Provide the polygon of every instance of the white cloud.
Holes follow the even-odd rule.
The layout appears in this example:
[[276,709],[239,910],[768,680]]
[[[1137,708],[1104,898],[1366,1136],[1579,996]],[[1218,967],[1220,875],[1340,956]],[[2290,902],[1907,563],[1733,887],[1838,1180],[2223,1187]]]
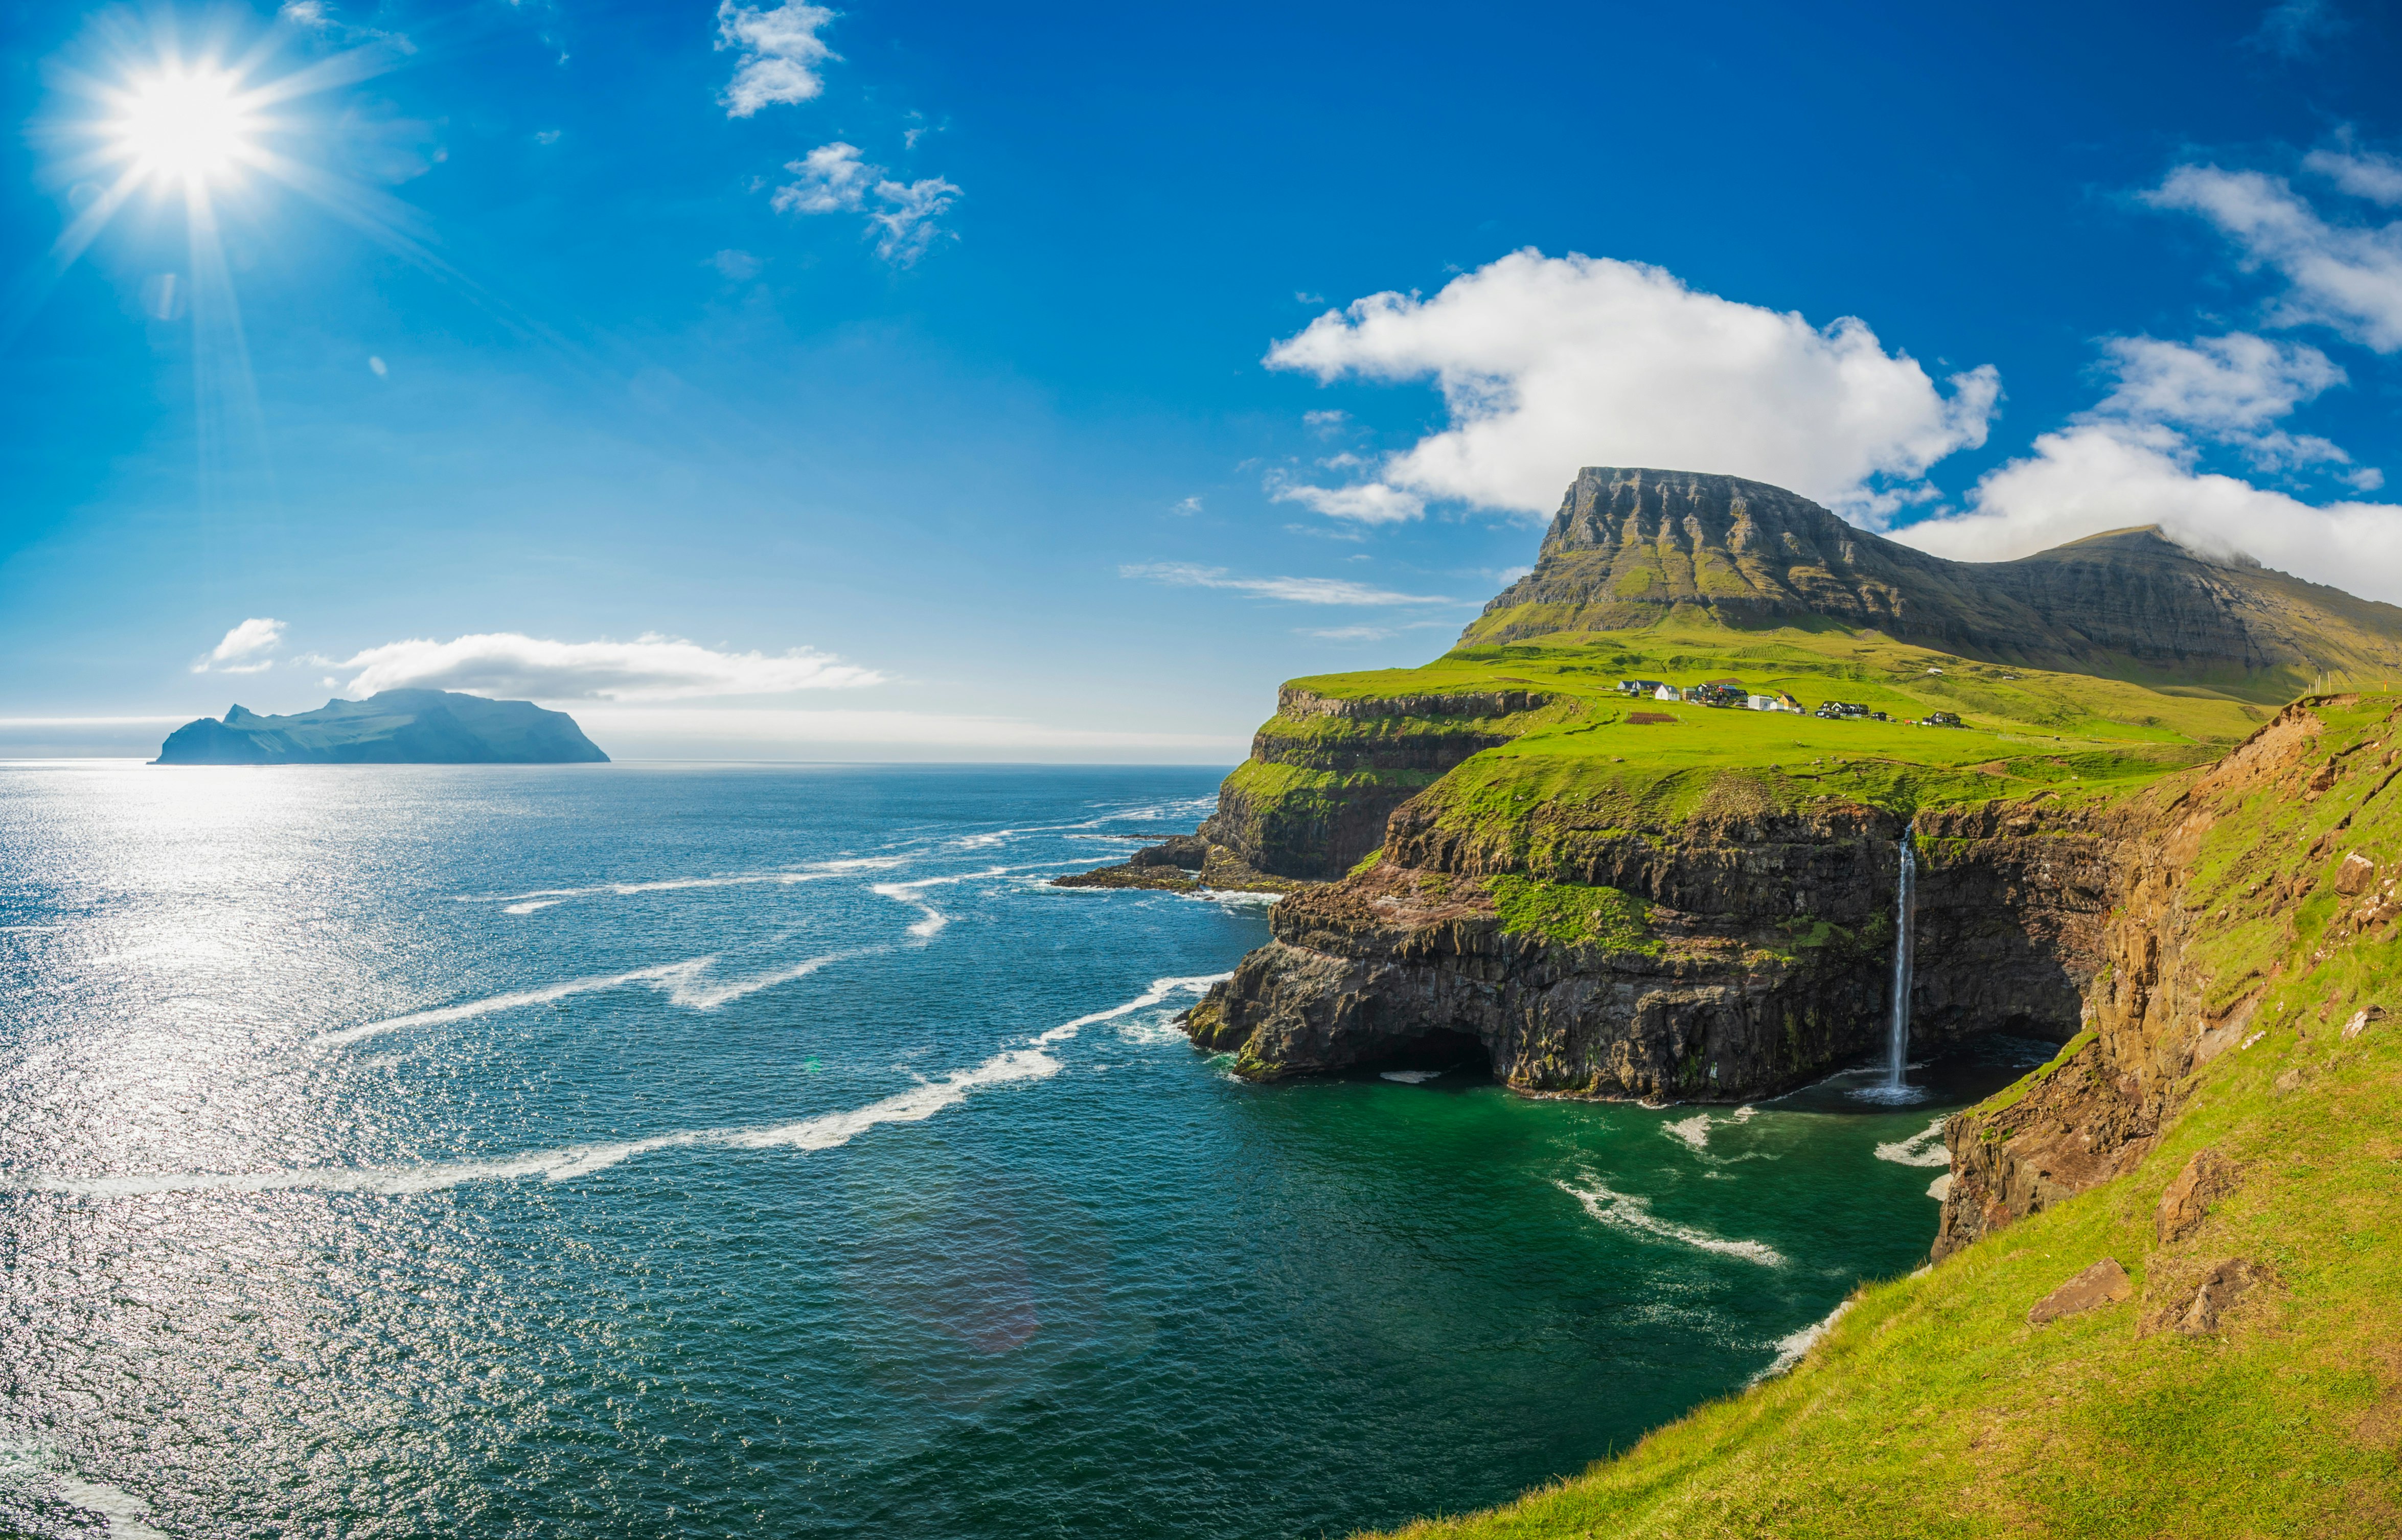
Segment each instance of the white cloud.
[[2241,448],[2255,468],[2275,472],[2317,464],[2350,465],[2352,457],[2326,438],[2288,433],[2270,426],[2326,389],[2347,382],[2345,372],[2314,347],[2273,342],[2249,334],[2236,333],[2183,344],[2145,337],[2106,337],[2103,345],[2119,379],[2117,388],[2080,421],[2116,420],[2173,425]]
[[2402,161],[2380,153],[2318,150],[2304,157],[2303,168],[2334,183],[2340,190],[2353,196],[2388,206],[2402,204]]
[[751,253],[738,249],[726,249],[716,252],[708,261],[723,277],[735,282],[746,282],[757,275],[764,266],[762,260]]
[[1376,481],[1342,488],[1286,487],[1275,494],[1336,517],[1387,522],[1417,517],[1429,498],[1535,515],[1550,513],[1580,467],[1610,464],[1718,471],[1769,481],[1852,512],[1882,513],[1926,493],[1918,480],[1927,466],[1956,449],[1981,445],[2000,391],[1990,365],[1951,376],[1948,394],[1908,355],[1887,353],[1864,322],[1847,316],[1820,330],[1802,318],[1691,290],[1662,268],[1600,257],[1549,258],[1528,248],[1456,279],[1430,299],[1387,292],[1359,300],[1272,348],[1265,362],[1330,381],[1348,376],[1390,382],[1432,378],[1443,392],[1452,425],[1387,461]]
[[262,672],[272,667],[271,654],[280,647],[287,626],[280,620],[260,617],[246,619],[228,631],[218,644],[204,657],[192,666],[192,673],[245,674]]
[[556,129],[537,131],[533,136],[535,143],[546,146],[557,144],[563,135],[563,131]]
[[1456,623],[1448,621],[1425,621],[1394,626],[1358,625],[1334,627],[1299,629],[1296,634],[1318,639],[1335,641],[1364,641],[1387,639],[1405,632],[1431,628],[1450,629]]
[[1425,505],[1423,498],[1381,483],[1373,482],[1331,488],[1290,482],[1274,476],[1267,485],[1274,501],[1297,502],[1323,516],[1370,524],[1403,522],[1422,516]]
[[771,10],[738,6],[731,0],[722,0],[717,12],[719,31],[718,49],[739,49],[737,70],[720,99],[730,117],[748,117],[766,105],[796,103],[819,96],[824,86],[817,66],[838,58],[816,34],[836,18],[832,10],[797,0],[787,0]]
[[2375,228],[2330,224],[2284,179],[2255,172],[2229,172],[2216,166],[2181,166],[2145,198],[2157,207],[2196,213],[2212,223],[2238,247],[2247,267],[2271,267],[2291,285],[2270,317],[2275,324],[2322,323],[2381,353],[2402,350],[2402,220]]
[[818,213],[858,208],[877,170],[864,164],[859,147],[838,141],[816,147],[801,159],[786,163],[786,169],[799,179],[776,190],[770,204],[778,212]]
[[904,184],[884,179],[877,184],[874,193],[883,207],[870,213],[870,223],[880,229],[877,249],[878,256],[901,266],[911,266],[937,238],[955,237],[933,223],[963,193],[959,187],[938,176]]
[[1308,430],[1320,436],[1329,436],[1341,431],[1348,421],[1348,415],[1341,410],[1328,409],[1304,412],[1303,420]]
[[912,266],[936,239],[956,238],[934,223],[963,192],[959,186],[936,176],[905,184],[883,177],[884,168],[864,162],[859,147],[835,141],[817,148],[784,168],[797,179],[776,189],[770,205],[779,212],[809,214],[865,210],[869,230],[877,235],[877,256],[899,266]]
[[1175,504],[1172,511],[1180,515],[1188,516],[1196,515],[1203,511],[1204,503],[1202,497],[1196,494],[1185,497]]
[[2173,430],[2155,424],[2093,422],[2038,436],[2033,453],[1985,474],[1971,496],[1971,512],[1896,529],[1895,538],[1939,555],[1967,560],[2005,560],[2107,529],[2154,524],[2188,547],[2218,555],[2241,551],[2282,571],[2377,598],[2402,602],[2402,506],[2350,502],[2319,508],[2229,476],[2196,473],[2192,447]]
[[444,689],[487,695],[552,700],[653,701],[706,696],[779,694],[802,690],[864,686],[883,682],[883,675],[804,648],[779,654],[721,652],[652,632],[628,642],[562,642],[507,633],[466,635],[449,641],[412,639],[365,650],[333,667],[353,672],[344,693],[357,697],[393,688]]
[[1336,579],[1287,577],[1242,578],[1229,576],[1224,570],[1186,563],[1153,563],[1120,567],[1121,577],[1150,580],[1174,585],[1233,590],[1291,602],[1350,606],[1413,604],[1447,604],[1458,601],[1441,596],[1411,595]]

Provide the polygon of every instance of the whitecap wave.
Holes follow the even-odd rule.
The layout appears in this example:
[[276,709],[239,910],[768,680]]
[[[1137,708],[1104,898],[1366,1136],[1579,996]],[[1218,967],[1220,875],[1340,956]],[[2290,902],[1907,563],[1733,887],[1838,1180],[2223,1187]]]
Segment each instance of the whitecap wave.
[[697,1147],[751,1149],[784,1148],[813,1151],[835,1148],[877,1124],[923,1121],[987,1087],[1055,1075],[1060,1062],[1033,1048],[1001,1052],[974,1066],[911,1088],[859,1108],[764,1126],[678,1131],[632,1140],[584,1144],[502,1157],[419,1163],[394,1167],[324,1167],[255,1173],[190,1173],[82,1177],[54,1176],[0,1176],[0,1189],[102,1197],[139,1196],[163,1192],[213,1191],[248,1192],[301,1189],[400,1195],[445,1189],[474,1182],[540,1176],[552,1183],[580,1178],[658,1150]]
[[1422,1084],[1438,1078],[1444,1072],[1438,1069],[1405,1069],[1380,1072],[1379,1078],[1386,1080],[1413,1085]]
[[1753,1377],[1749,1383],[1755,1385],[1788,1372],[1819,1341],[1852,1307],[1854,1300],[1847,1299],[1841,1302],[1822,1320],[1778,1340],[1775,1343],[1776,1356],[1772,1363]]
[[1232,976],[1229,971],[1210,975],[1155,979],[1144,993],[1129,1000],[1048,1029],[1031,1040],[1043,1046],[1074,1038],[1083,1027],[1111,1021],[1159,1005],[1176,993],[1203,994],[1212,985]]
[[1653,1217],[1647,1200],[1617,1192],[1586,1176],[1589,1186],[1581,1188],[1563,1180],[1553,1184],[1577,1200],[1592,1218],[1620,1231],[1675,1242],[1709,1252],[1734,1257],[1763,1266],[1781,1266],[1787,1259],[1779,1251],[1760,1242],[1726,1239],[1694,1228]]
[[1873,1150],[1877,1159],[1907,1166],[1930,1168],[1950,1165],[1950,1156],[1942,1137],[1942,1132],[1949,1115],[1933,1120],[1925,1130],[1901,1141],[1878,1144]]
[[1680,1121],[1661,1125],[1663,1132],[1698,1152],[1706,1148],[1713,1121],[1708,1113],[1701,1113]]
[[663,991],[675,1006],[704,1011],[770,987],[801,979],[834,962],[883,950],[871,948],[827,954],[746,978],[716,982],[708,976],[719,957],[714,954],[646,969],[583,978],[397,1016],[319,1034],[310,1040],[312,1047],[330,1048],[397,1031],[443,1024],[551,1002],[575,996],[640,984]]
[[1946,1202],[1953,1183],[1953,1174],[1947,1171],[1932,1180],[1926,1191],[1926,1196],[1939,1203]]
[[908,863],[907,856],[882,856],[807,862],[793,870],[593,885],[580,887],[531,890],[505,895],[458,895],[455,902],[504,904],[504,914],[522,914],[577,899],[600,896],[626,896],[746,886],[791,886],[829,880],[860,872],[887,870]]

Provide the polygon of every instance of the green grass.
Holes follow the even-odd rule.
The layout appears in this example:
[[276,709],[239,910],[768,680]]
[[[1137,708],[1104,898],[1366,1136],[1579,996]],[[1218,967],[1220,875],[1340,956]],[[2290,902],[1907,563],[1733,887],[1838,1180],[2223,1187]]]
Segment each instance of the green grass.
[[1614,887],[1539,880],[1503,873],[1489,879],[1484,884],[1494,899],[1503,933],[1538,936],[1558,943],[1600,945],[1615,950],[1657,954],[1662,948],[1648,929],[1649,906],[1640,897]]
[[[1790,1375],[1697,1409],[1616,1458],[1489,1513],[1411,1527],[1416,1540],[1915,1536],[2391,1536],[2402,1529],[2402,953],[2391,929],[2344,931],[2360,901],[2334,894],[2330,880],[2348,850],[2363,849],[2389,874],[2402,856],[2402,786],[2390,785],[2402,699],[2313,703],[2325,728],[2314,753],[2347,768],[2321,795],[2290,773],[2175,804],[2187,777],[2147,793],[2151,813],[2186,830],[2178,988],[2221,1001],[2258,995],[2245,1038],[2189,1079],[2158,1144],[2133,1172],[1999,1231],[1929,1271],[1868,1286],[1826,1338]],[[2268,1274],[2215,1338],[2137,1331],[2140,1313],[2216,1258],[2243,1257]],[[2240,1181],[2191,1240],[2160,1246],[2152,1219],[2164,1187],[2206,1145],[2238,1162]],[[2034,1327],[2028,1306],[2101,1257],[2117,1258],[2138,1285],[2138,1299]],[[1978,1109],[1981,1118],[2030,1094],[2055,1062]],[[2353,1042],[2340,1029],[2367,1004],[2387,1013]]]

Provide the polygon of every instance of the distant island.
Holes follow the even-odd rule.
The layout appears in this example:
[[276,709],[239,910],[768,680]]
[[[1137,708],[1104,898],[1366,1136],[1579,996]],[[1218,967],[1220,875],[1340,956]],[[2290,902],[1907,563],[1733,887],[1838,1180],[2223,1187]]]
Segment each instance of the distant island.
[[521,701],[497,701],[461,693],[395,688],[359,701],[333,699],[315,710],[283,716],[263,716],[234,704],[222,719],[200,718],[175,730],[164,742],[156,764],[566,763],[608,762],[609,756],[588,739],[571,716]]

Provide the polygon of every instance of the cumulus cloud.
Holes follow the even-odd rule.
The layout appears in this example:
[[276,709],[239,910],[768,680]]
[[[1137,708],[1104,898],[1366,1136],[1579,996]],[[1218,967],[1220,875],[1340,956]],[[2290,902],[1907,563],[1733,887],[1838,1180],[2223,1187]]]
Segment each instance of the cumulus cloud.
[[333,666],[352,675],[343,692],[356,698],[392,688],[443,689],[486,695],[556,700],[656,701],[695,697],[780,694],[804,690],[865,686],[883,682],[883,675],[806,648],[779,654],[720,652],[680,639],[650,632],[631,641],[562,642],[511,633],[464,635],[446,642],[416,638],[368,649]]
[[1374,480],[1345,488],[1271,487],[1273,494],[1332,516],[1377,523],[1416,518],[1433,498],[1536,516],[1550,512],[1579,467],[1615,464],[1716,470],[1776,483],[1857,515],[1880,515],[1927,494],[1920,478],[1928,465],[1957,449],[1983,444],[2000,388],[1990,365],[1952,375],[1942,389],[1907,354],[1887,352],[1866,323],[1845,316],[1820,329],[1802,318],[1692,290],[1661,268],[1574,254],[1553,259],[1528,248],[1456,278],[1430,299],[1387,292],[1359,300],[1271,348],[1266,364],[1332,380],[1434,381],[1444,395],[1450,426],[1387,458]]
[[1443,596],[1412,595],[1337,579],[1288,577],[1245,578],[1230,576],[1225,570],[1185,563],[1153,563],[1120,567],[1121,577],[1153,581],[1174,585],[1232,590],[1285,601],[1325,605],[1367,606],[1456,603]]
[[730,117],[748,117],[767,105],[797,103],[818,96],[824,87],[818,66],[839,58],[816,34],[835,19],[835,13],[825,7],[791,0],[769,10],[722,0],[717,12],[719,34],[716,48],[739,50],[736,72],[720,98]]
[[776,189],[770,204],[778,212],[810,213],[827,213],[859,208],[877,169],[865,165],[859,147],[838,141],[816,147],[800,159],[786,164],[786,171],[796,175],[797,181]]
[[2154,524],[2188,547],[2220,556],[2241,551],[2271,566],[2375,598],[2402,602],[2402,507],[2348,501],[2319,508],[2231,476],[2197,472],[2195,451],[2188,439],[2162,425],[2093,422],[2038,436],[2031,453],[1985,474],[1972,493],[1969,512],[1898,529],[1894,537],[1936,554],[1968,560],[2004,560],[2105,529]]
[[[2247,268],[2271,268],[2287,282],[2288,291],[2273,307],[2270,318],[2276,325],[2320,323],[2381,353],[2402,350],[2402,220],[2377,227],[2330,223],[2285,179],[2260,172],[2187,164],[2175,170],[2145,198],[2159,208],[2196,213],[2216,227],[2235,245]],[[2365,157],[2330,157],[2322,164],[2348,163],[2340,169],[2357,185],[2375,186],[2381,167]]]
[[2273,342],[2250,334],[2235,333],[2186,344],[2146,337],[2112,337],[2103,343],[2119,385],[2083,420],[2166,424],[2191,431],[2210,440],[2237,447],[2257,469],[2277,471],[2320,464],[2350,465],[2352,457],[2326,438],[2290,433],[2271,426],[2300,405],[2347,378],[2343,370],[2314,347]]
[[281,620],[261,617],[245,619],[228,631],[210,653],[192,666],[192,673],[248,674],[261,672],[272,667],[272,653],[280,647],[286,626]]
[[769,201],[778,212],[809,214],[847,212],[864,212],[869,233],[876,235],[877,256],[897,266],[912,266],[937,239],[956,238],[935,222],[963,192],[959,187],[938,176],[904,183],[886,177],[882,167],[866,163],[858,146],[832,141],[784,167],[796,180],[777,188]]

